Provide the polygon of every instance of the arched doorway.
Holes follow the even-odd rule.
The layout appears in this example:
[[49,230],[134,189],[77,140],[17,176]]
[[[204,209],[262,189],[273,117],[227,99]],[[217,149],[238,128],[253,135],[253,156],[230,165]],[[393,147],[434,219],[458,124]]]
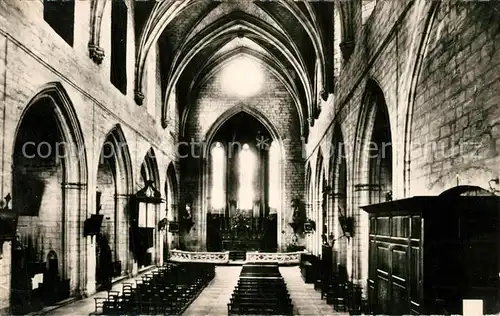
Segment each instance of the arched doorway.
[[[110,277],[116,278],[129,271],[132,267],[129,254],[129,228],[128,230],[130,196],[132,189],[132,183],[131,162],[127,143],[119,125],[116,125],[107,135],[101,148],[96,181],[96,213],[103,216],[103,220],[100,233],[101,242],[97,242],[96,253],[96,283],[98,288],[106,285]],[[108,246],[111,254],[107,256]]]
[[79,253],[84,250],[84,244],[78,234],[81,216],[85,209],[87,174],[86,156],[82,134],[76,115],[67,95],[59,83],[49,83],[31,101],[24,112],[17,129],[12,156],[13,207],[20,215],[18,223],[18,237],[12,246],[11,297],[11,313],[20,314],[38,310],[45,305],[49,305],[80,293],[85,281],[78,264]]
[[317,255],[321,255],[322,244],[322,240],[321,236],[323,232],[323,196],[324,188],[326,185],[326,180],[324,174],[323,159],[323,155],[320,147],[318,151],[317,157],[315,177],[314,191],[314,197],[313,214],[312,218],[316,224],[316,230],[312,233],[313,239],[313,254]]
[[[160,243],[159,238],[160,236],[157,228],[157,224],[159,221],[159,213],[161,208],[161,204],[148,203],[148,206],[139,215],[137,225],[138,223],[135,239],[135,253],[139,269],[148,267],[159,262],[160,260]],[[146,188],[150,185],[156,190],[160,189],[160,184],[158,166],[154,150],[150,148],[145,157],[140,170],[140,181],[139,183],[140,189]]]
[[353,239],[353,277],[357,283],[363,286],[366,294],[366,282],[368,275],[368,251],[369,247],[368,236],[368,215],[359,208],[359,206],[379,203],[392,198],[392,139],[388,108],[382,91],[375,81],[371,80],[368,83],[359,120],[356,139],[362,139],[360,146],[355,152],[357,156],[355,161],[356,165],[356,177],[354,207],[354,218],[355,226],[359,228]]
[[346,279],[347,263],[347,247],[350,240],[346,235],[340,224],[339,219],[342,216],[347,216],[347,167],[345,146],[340,126],[337,122],[334,127],[331,155],[329,165],[329,178],[331,182],[331,188],[328,215],[328,231],[331,235],[330,239],[332,240],[334,248],[337,254],[336,256],[337,260],[336,265],[339,275]]
[[[306,188],[306,197],[305,195],[306,203],[306,218],[312,218],[312,209],[314,192],[313,187],[313,181],[311,164],[312,163],[308,162],[306,170],[306,180],[305,184]],[[311,252],[313,252],[312,244],[311,240],[310,235],[306,235],[306,248]]]
[[[170,222],[178,223],[179,218],[178,211],[178,185],[176,171],[173,163],[171,162],[167,169],[167,178],[165,183],[166,205],[166,217],[169,223]],[[179,242],[179,234],[178,227],[173,226],[168,228],[168,231],[164,237],[163,248],[163,259],[164,261],[168,260],[168,253],[169,249],[174,249],[180,247]]]
[[[242,257],[245,251],[251,250],[269,251],[277,251],[278,245],[278,214],[281,210],[281,206],[276,203],[281,195],[281,186],[276,184],[276,178],[281,176],[280,150],[279,141],[274,133],[260,119],[245,111],[241,111],[228,117],[214,128],[208,139],[207,161],[204,185],[208,203],[207,208],[207,249],[214,251],[227,250],[239,252]],[[270,171],[270,166],[280,169]]]

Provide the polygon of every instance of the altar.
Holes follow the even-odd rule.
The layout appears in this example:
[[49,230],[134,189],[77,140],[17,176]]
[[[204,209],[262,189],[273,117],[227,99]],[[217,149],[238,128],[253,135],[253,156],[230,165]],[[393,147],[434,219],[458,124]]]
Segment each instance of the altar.
[[233,216],[218,214],[207,214],[207,251],[264,251],[273,252],[277,250],[277,220],[276,215],[270,215],[266,217],[243,212],[235,212]]

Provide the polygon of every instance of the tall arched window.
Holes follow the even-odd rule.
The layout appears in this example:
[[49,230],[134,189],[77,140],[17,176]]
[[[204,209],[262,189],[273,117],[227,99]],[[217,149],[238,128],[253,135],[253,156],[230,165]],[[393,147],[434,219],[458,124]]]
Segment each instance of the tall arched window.
[[280,195],[280,165],[279,148],[277,142],[273,141],[271,144],[269,152],[269,205],[271,212],[275,212],[279,208],[280,200],[281,202]]
[[254,191],[253,188],[253,179],[255,171],[255,158],[248,144],[244,144],[239,154],[239,184],[238,205],[240,209],[244,209],[248,210],[253,208]]
[[223,147],[221,143],[217,142],[213,147],[211,151],[212,161],[212,175],[211,198],[211,205],[213,210],[222,210],[225,206],[225,185],[224,181],[225,177],[225,152]]

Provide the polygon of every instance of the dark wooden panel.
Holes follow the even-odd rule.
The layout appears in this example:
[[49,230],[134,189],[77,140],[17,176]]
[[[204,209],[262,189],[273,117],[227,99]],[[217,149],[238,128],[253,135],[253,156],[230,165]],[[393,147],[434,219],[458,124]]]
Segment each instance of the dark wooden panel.
[[391,225],[391,236],[396,237],[408,237],[410,228],[409,221],[409,217],[407,216],[395,216],[392,218]]
[[500,269],[500,197],[484,196],[448,196],[418,197],[382,203],[363,207],[370,215],[369,284],[368,282],[370,304],[376,314],[462,314],[462,300],[466,298],[483,300],[484,314],[496,314],[500,312],[500,283],[498,273]]
[[390,218],[388,217],[380,217],[378,218],[377,219],[377,235],[386,236],[390,236]]
[[411,219],[411,233],[410,237],[414,239],[420,239],[421,237],[421,228],[422,230],[421,223],[421,217],[419,216],[412,216]]
[[390,314],[390,294],[389,292],[390,288],[390,284],[388,280],[382,277],[378,277],[377,280],[376,290],[377,294],[377,310],[378,308],[377,313],[384,314]]
[[409,309],[410,309],[408,299],[407,289],[399,284],[393,283],[392,282],[391,293],[391,308],[391,314],[398,315],[402,315],[408,313]]
[[377,249],[377,269],[382,271],[389,272],[390,266],[389,248],[386,248],[378,246]]
[[369,278],[373,280],[376,276],[377,264],[377,246],[376,241],[372,240],[369,245],[369,263],[370,261],[369,270]]
[[392,275],[394,276],[398,276],[399,278],[406,279],[407,277],[407,254],[405,249],[393,249],[392,252]]
[[409,272],[410,294],[410,298],[411,300],[420,304],[421,292],[420,264],[420,248],[412,247],[409,250]]

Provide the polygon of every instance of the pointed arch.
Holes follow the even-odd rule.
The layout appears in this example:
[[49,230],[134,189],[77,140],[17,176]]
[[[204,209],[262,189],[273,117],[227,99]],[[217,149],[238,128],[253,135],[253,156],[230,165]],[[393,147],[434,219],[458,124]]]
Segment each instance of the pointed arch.
[[146,154],[143,160],[141,167],[141,174],[144,180],[152,180],[156,189],[160,190],[160,181],[159,170],[155,152],[153,148],[151,147]]
[[[423,28],[423,32],[419,32],[415,31],[414,36],[415,40],[411,43],[417,43],[416,37],[420,37],[420,42],[418,42],[418,47],[416,53],[411,55],[414,62],[408,62],[409,67],[414,67],[411,71],[411,79],[409,83],[409,90],[406,108],[404,128],[403,169],[403,180],[404,186],[403,193],[406,197],[410,191],[410,176],[411,146],[411,134],[413,118],[413,111],[415,102],[417,85],[420,77],[420,73],[422,69],[423,61],[427,53],[427,49],[432,28],[433,28],[439,7],[440,1],[432,1],[428,11],[423,10],[426,14],[427,17]],[[425,6],[426,2],[421,2],[420,5]]]
[[[189,96],[195,94],[194,87],[201,87],[228,63],[242,56],[247,56],[254,60],[260,64],[281,82],[289,93],[294,102],[298,114],[301,131],[301,135],[304,135],[304,130],[306,122],[302,105],[299,88],[291,78],[293,77],[280,60],[271,53],[267,55],[245,47],[239,47],[215,58],[207,60],[206,64],[202,68],[196,75],[189,88],[190,93]],[[184,131],[188,118],[189,114],[194,102],[188,102],[182,114],[180,131]]]
[[328,204],[328,232],[333,235],[335,240],[334,247],[338,255],[338,263],[343,271],[347,270],[347,242],[346,238],[341,238],[344,233],[339,222],[339,216],[346,216],[348,210],[347,203],[348,199],[347,166],[346,148],[340,122],[335,121],[333,131],[333,136],[331,141],[332,147],[329,166],[329,179],[331,187]]
[[353,197],[353,217],[357,230],[354,235],[353,242],[354,251],[350,254],[353,264],[350,272],[357,283],[363,286],[363,292],[367,292],[367,285],[365,281],[368,277],[368,217],[366,213],[360,210],[359,206],[379,203],[385,200],[384,196],[392,189],[392,146],[391,127],[388,108],[384,94],[378,83],[373,79],[369,79],[366,86],[356,129],[356,137],[360,142],[355,144],[354,155],[354,177],[355,181]]
[[88,44],[89,54],[90,58],[97,64],[101,64],[102,61],[105,55],[104,49],[100,46],[101,32],[102,18],[106,4],[107,4],[107,0],[90,0],[90,39]]
[[312,174],[312,170],[310,161],[307,162],[307,163],[305,175],[305,179],[306,191],[305,197],[307,214],[308,217],[311,209],[310,206],[312,202],[312,196],[313,192],[312,188],[313,186],[312,179],[313,181]]
[[355,42],[354,35],[355,35],[354,12],[354,1],[339,1],[335,4],[339,12],[339,16],[341,20],[341,40],[340,47],[344,61],[348,60],[354,50]]
[[[286,69],[281,61],[271,54],[268,56],[245,47],[235,49],[212,60],[207,61],[207,63],[201,71],[197,75],[192,82],[189,89],[194,95],[194,91],[195,86],[202,86],[212,76],[220,70],[224,65],[241,56],[247,56],[262,65],[281,82],[290,94],[294,102],[299,119],[301,135],[305,135],[306,119],[304,116],[304,109],[302,108],[299,87],[291,80],[292,76]],[[186,127],[189,114],[194,102],[188,102],[182,114],[180,130],[183,136]],[[205,72],[206,69],[210,69]]]
[[173,212],[178,203],[179,194],[178,179],[178,174],[173,163],[174,162],[170,162],[167,168],[166,177],[166,181],[165,186],[167,203],[167,207],[171,207],[170,208]]
[[132,167],[132,162],[127,141],[120,124],[117,124],[106,134],[103,146],[111,146],[113,153],[117,168],[119,173],[117,177],[118,190],[117,194],[126,194],[124,195],[132,194],[134,190],[134,185]]
[[[15,135],[12,147],[12,197],[13,207],[18,210],[20,216],[18,225],[20,234],[24,240],[32,239],[31,251],[38,252],[43,258],[50,251],[58,258],[57,273],[65,279],[69,279],[69,295],[75,295],[84,290],[87,277],[82,269],[83,262],[71,260],[86,251],[84,239],[79,237],[83,224],[79,219],[87,216],[87,200],[88,168],[85,144],[81,127],[76,112],[68,94],[60,82],[49,82],[39,88],[22,112],[15,130]],[[38,151],[32,155],[26,155],[25,149],[28,142],[39,145],[45,143],[49,146],[47,155]],[[41,240],[39,235],[34,235],[35,228],[47,238]],[[57,226],[55,235],[48,232]],[[12,274],[14,278],[18,272],[14,268]],[[70,220],[74,221],[75,225],[67,225]],[[12,295],[16,295],[16,289],[12,288]],[[35,250],[34,243],[41,248]],[[20,227],[31,228],[26,230]]]
[[[274,140],[278,142],[281,154],[283,156],[283,144],[282,139],[277,129],[271,121],[263,114],[258,110],[252,107],[241,104],[231,108],[218,117],[205,134],[204,140],[204,144],[211,144],[215,135],[222,125],[226,122],[232,117],[242,112],[248,114],[253,117],[263,125],[269,132]],[[204,146],[203,158],[209,157],[209,146]]]
[[[50,82],[41,87],[22,112],[21,117],[16,128],[16,139],[21,127],[23,120],[32,108],[41,102],[48,101],[52,106],[58,127],[61,131],[62,141],[66,144],[74,144],[67,149],[71,150],[64,155],[69,159],[66,165],[66,175],[65,182],[70,183],[77,183],[86,184],[88,181],[88,170],[86,149],[82,130],[74,107],[66,91],[60,82]],[[13,145],[12,152],[15,152],[15,142]]]
[[281,34],[266,23],[247,14],[239,12],[221,18],[210,25],[203,31],[191,38],[187,37],[188,41],[181,46],[184,48],[178,51],[173,60],[173,66],[169,74],[169,80],[165,92],[165,99],[162,106],[162,123],[165,128],[166,123],[170,95],[181,75],[193,58],[197,54],[209,43],[220,39],[231,38],[240,34],[244,33],[246,37],[264,39],[275,47],[287,60],[292,65],[298,76],[302,85],[306,101],[306,109],[297,109],[305,114],[302,115],[312,119],[314,113],[313,104],[313,92],[311,80],[306,69],[305,63],[299,52],[297,47],[291,44]]
[[316,222],[316,230],[313,236],[313,252],[318,255],[321,254],[321,236],[323,228],[323,196],[324,188],[326,185],[325,181],[324,162],[323,152],[321,146],[319,146],[317,154],[315,168],[315,172],[313,192],[312,219]]

